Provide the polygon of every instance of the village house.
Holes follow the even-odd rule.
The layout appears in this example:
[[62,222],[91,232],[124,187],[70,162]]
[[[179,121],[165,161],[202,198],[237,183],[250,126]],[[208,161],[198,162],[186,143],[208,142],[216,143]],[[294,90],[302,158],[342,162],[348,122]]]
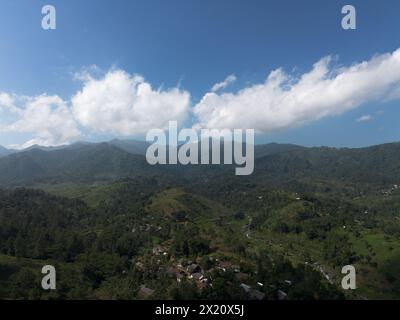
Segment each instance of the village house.
[[152,251],[154,255],[166,255],[168,254],[168,250],[165,247],[161,246],[157,246],[155,247],[154,247]]
[[191,264],[187,267],[187,271],[191,274],[200,272],[201,271],[201,267],[197,264],[193,263]]
[[239,285],[245,292],[249,299],[254,300],[262,300],[265,298],[265,294],[262,292],[256,289],[254,289],[250,286],[244,283],[243,283]]
[[154,292],[154,290],[146,287],[143,285],[142,285],[139,290],[138,293],[138,297],[141,299],[146,299],[150,297]]
[[185,275],[185,273],[177,268],[171,267],[169,267],[166,271],[166,273],[172,277],[176,278],[177,282],[181,282]]
[[241,272],[240,271],[240,266],[236,265],[235,266],[232,262],[226,261],[223,261],[219,262],[217,269],[222,270],[224,272],[228,271],[226,270],[231,270],[237,273]]
[[289,286],[293,283],[289,280],[284,280],[285,284],[289,285]]
[[204,277],[202,273],[194,273],[190,275],[189,278],[189,279],[193,279],[197,281],[199,281],[203,279]]
[[231,268],[233,264],[230,262],[226,261],[222,261],[220,262],[219,263],[217,269],[219,269],[223,271],[224,272],[225,272]]
[[287,295],[284,291],[280,290],[277,291],[278,300],[284,300],[286,299]]

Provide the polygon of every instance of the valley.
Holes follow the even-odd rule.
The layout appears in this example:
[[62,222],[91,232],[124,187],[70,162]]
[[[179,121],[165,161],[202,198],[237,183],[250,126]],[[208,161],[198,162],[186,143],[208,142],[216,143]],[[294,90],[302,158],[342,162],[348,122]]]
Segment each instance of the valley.
[[[391,144],[359,149],[308,148],[299,146],[275,144],[256,146],[255,174],[245,177],[233,176],[230,166],[150,166],[146,164],[140,143],[135,142],[135,152],[122,142],[77,145],[55,150],[32,149],[0,157],[0,298],[51,299],[373,299],[400,299],[400,188],[400,144]],[[52,293],[40,290],[41,266],[52,263],[57,269],[57,290]],[[341,268],[349,263],[357,269],[357,290],[341,289]]]

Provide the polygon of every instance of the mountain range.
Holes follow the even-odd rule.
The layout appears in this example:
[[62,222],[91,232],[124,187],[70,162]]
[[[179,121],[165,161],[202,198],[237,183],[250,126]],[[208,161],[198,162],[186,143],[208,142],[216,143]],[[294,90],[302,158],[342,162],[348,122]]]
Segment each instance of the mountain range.
[[[212,286],[194,292],[203,299],[217,296],[232,299],[253,299],[243,295],[241,284],[257,287],[263,298],[276,299],[278,290],[286,292],[289,299],[377,299],[399,297],[400,225],[400,143],[385,144],[364,148],[347,148],[309,147],[274,143],[255,146],[254,173],[248,176],[235,176],[234,165],[148,165],[145,155],[148,144],[140,141],[114,140],[100,143],[79,142],[68,146],[52,147],[33,146],[21,151],[3,151],[0,163],[0,298],[33,297],[35,284],[25,281],[27,274],[35,274],[50,259],[59,263],[61,284],[60,299],[107,299],[116,298],[136,299],[143,284],[160,294],[156,297],[167,298],[187,297],[187,293],[175,295],[176,290],[186,290],[178,284],[174,271],[182,264],[189,266],[200,260],[200,271],[212,280]],[[354,265],[357,271],[357,293],[341,291],[342,265]],[[238,266],[242,272],[220,272],[215,267],[218,258],[225,266]],[[184,277],[193,284],[193,276],[184,271]],[[158,257],[159,249],[168,254]],[[84,278],[75,281],[74,274]]]
[[[202,176],[212,177],[234,175],[230,165],[196,165],[183,166],[179,165],[160,165],[152,166],[148,164],[145,158],[145,154],[148,144],[142,141],[128,140],[113,140],[108,142],[96,143],[81,142],[66,146],[54,147],[33,146],[27,149],[19,151],[0,148],[0,186],[7,186],[23,185],[41,183],[107,181],[130,177],[149,175],[168,175],[178,179],[190,179]],[[309,148],[296,145],[271,143],[255,146],[255,170],[253,174],[245,178],[249,181],[263,183],[286,184],[294,180],[298,183],[310,179],[314,181],[325,180],[331,184],[336,181],[341,182],[370,184],[384,186],[400,183],[400,143],[385,144],[363,148],[341,148],[315,147]]]

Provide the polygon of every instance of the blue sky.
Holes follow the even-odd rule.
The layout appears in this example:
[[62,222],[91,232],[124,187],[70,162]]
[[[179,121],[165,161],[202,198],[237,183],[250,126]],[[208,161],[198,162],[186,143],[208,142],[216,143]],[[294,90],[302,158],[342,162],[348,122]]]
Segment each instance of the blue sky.
[[[378,96],[359,97],[358,88],[354,94],[360,102],[336,115],[332,110],[342,106],[329,105],[330,113],[325,116],[313,116],[310,105],[301,121],[277,118],[265,123],[246,116],[246,110],[235,106],[242,90],[264,83],[271,72],[279,68],[292,78],[298,78],[310,71],[315,63],[331,54],[334,73],[364,61],[369,61],[376,55],[395,52],[400,46],[400,2],[395,0],[373,1],[283,1],[195,0],[107,1],[50,0],[44,1],[0,0],[0,94],[12,98],[12,105],[24,111],[11,112],[0,105],[0,130],[0,145],[25,145],[28,141],[55,144],[77,140],[101,140],[116,137],[127,138],[142,137],[147,127],[144,123],[157,124],[157,120],[149,119],[167,99],[167,113],[179,119],[187,126],[198,122],[202,125],[240,123],[240,114],[244,115],[245,124],[254,124],[261,129],[257,142],[287,142],[305,145],[362,146],[400,140],[399,117],[399,98],[386,99],[387,87],[383,88]],[[138,83],[151,85],[150,100],[144,99],[138,108],[139,112],[127,114],[124,122],[123,107],[118,112],[118,118],[111,113],[115,106],[105,102],[108,98],[101,88],[124,86],[135,89]],[[41,27],[41,7],[46,4],[54,5],[57,11],[57,30],[45,31]],[[357,9],[357,30],[343,30],[341,26],[341,8],[346,4],[352,4]],[[204,106],[197,105],[210,92],[213,86],[233,74],[236,80],[229,86],[216,93],[219,100],[205,99]],[[249,106],[250,113],[262,112],[272,98],[267,94],[264,102],[262,98]],[[236,119],[212,117],[216,114],[226,114],[223,103],[228,100],[232,108],[237,108]],[[129,104],[137,98],[121,96],[121,102]],[[41,104],[57,109],[58,114],[54,115]],[[57,132],[57,128],[64,125],[63,118],[68,124],[63,132]],[[394,75],[391,88],[400,85]],[[96,97],[94,105],[85,109],[91,102],[91,97]],[[224,97],[224,93],[233,93],[236,97]],[[54,120],[54,126],[40,126]],[[141,130],[129,130],[126,126],[131,125]],[[40,118],[45,112],[50,112],[46,117]],[[193,114],[195,107],[200,112]],[[68,110],[73,110],[71,118]]]

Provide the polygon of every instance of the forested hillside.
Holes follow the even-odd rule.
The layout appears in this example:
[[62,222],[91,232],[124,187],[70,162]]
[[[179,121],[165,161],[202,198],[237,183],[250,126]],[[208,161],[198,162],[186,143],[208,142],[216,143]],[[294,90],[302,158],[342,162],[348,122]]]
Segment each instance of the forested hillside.
[[[400,262],[400,232],[399,143],[359,149],[307,148],[289,145],[257,145],[254,175],[238,178],[230,166],[149,166],[134,144],[124,142],[124,149],[112,144],[81,144],[55,150],[43,150],[36,148],[0,157],[0,298],[5,299],[118,299],[361,299],[400,298],[399,266]],[[40,288],[41,267],[47,263],[57,268],[57,290],[47,293]],[[341,268],[348,264],[355,265],[357,272],[357,290],[347,291],[341,288]]]
[[[111,181],[123,178],[145,175],[168,175],[185,177],[189,180],[194,180],[206,176],[213,177],[223,175],[232,176],[232,165],[206,166],[189,165],[183,166],[149,165],[144,157],[146,144],[142,142],[114,140],[108,143],[90,144],[80,143],[67,147],[45,150],[37,147],[6,156],[0,157],[0,186],[32,185],[41,183]],[[255,166],[254,173],[246,179],[252,182],[278,184],[286,184],[293,181],[301,182],[306,178],[316,183],[322,180],[330,183],[361,184],[376,187],[385,187],[395,184],[400,184],[400,143],[393,143],[365,148],[353,149],[345,148],[341,149],[321,147],[317,148],[307,148],[294,145],[281,145],[277,144],[259,145],[255,146]]]

